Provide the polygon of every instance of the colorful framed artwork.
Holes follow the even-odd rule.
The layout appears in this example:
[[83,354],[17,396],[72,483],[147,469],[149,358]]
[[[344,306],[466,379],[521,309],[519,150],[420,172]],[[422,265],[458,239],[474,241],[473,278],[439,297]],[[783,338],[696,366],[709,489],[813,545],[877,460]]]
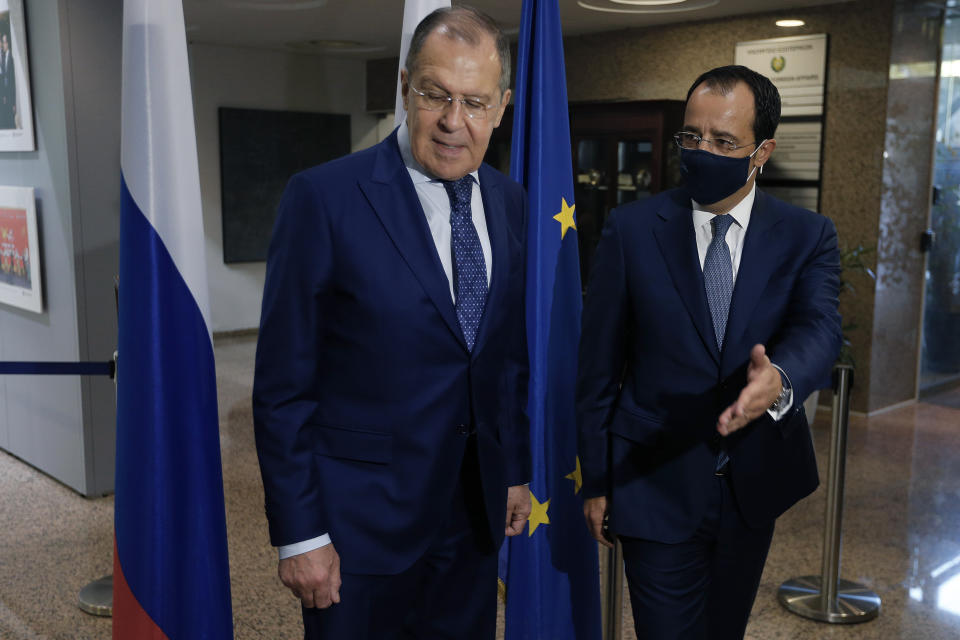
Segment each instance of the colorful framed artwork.
[[35,197],[33,187],[0,187],[0,303],[17,307],[36,313],[43,313],[40,260],[40,251],[37,227]]

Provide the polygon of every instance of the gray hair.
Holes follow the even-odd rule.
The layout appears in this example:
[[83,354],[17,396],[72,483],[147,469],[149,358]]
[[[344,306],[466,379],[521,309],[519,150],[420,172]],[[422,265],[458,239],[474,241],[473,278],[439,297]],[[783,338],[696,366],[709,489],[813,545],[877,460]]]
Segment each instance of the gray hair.
[[428,36],[440,27],[444,27],[443,33],[447,38],[459,40],[471,45],[479,45],[483,36],[490,36],[494,41],[500,64],[499,88],[502,95],[509,87],[511,68],[511,60],[509,42],[494,20],[484,13],[470,6],[461,6],[436,9],[423,19],[416,28],[412,37],[409,50],[404,64],[408,74],[413,75],[416,71],[419,55]]

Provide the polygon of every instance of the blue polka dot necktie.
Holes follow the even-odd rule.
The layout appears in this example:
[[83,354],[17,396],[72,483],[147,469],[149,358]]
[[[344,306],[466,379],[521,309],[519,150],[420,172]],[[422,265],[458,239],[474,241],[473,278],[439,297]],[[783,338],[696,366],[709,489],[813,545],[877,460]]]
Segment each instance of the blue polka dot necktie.
[[713,323],[718,349],[722,351],[725,332],[733,288],[733,276],[731,256],[725,240],[726,233],[734,220],[730,214],[715,216],[711,221],[714,236],[708,247],[703,268],[705,289]]
[[488,289],[486,267],[480,240],[472,219],[471,203],[473,184],[473,177],[468,175],[456,181],[447,181],[443,183],[449,197],[451,206],[451,249],[453,261],[453,280],[455,296],[455,309],[468,349],[472,351],[483,312]]
[[[705,257],[703,271],[705,288],[714,328],[718,349],[722,351],[733,287],[733,276],[730,252],[725,240],[726,233],[734,220],[729,214],[715,216],[711,221],[713,236]],[[725,447],[722,443],[716,462],[716,468],[719,472],[728,464],[729,456]]]

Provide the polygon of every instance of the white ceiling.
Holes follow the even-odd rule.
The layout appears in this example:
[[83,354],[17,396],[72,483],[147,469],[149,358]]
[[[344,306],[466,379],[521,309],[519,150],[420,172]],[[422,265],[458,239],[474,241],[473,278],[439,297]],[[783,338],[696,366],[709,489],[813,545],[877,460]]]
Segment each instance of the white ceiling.
[[[398,56],[404,0],[183,0],[188,39],[193,42],[283,50],[297,49],[309,50],[308,41],[350,41],[365,45],[354,52],[337,54],[365,58]],[[686,21],[696,21],[743,14],[774,11],[788,13],[792,9],[843,2],[848,0],[720,0],[706,8],[678,12],[640,15],[591,11],[578,6],[577,0],[559,0],[564,34],[579,34]],[[518,31],[521,13],[521,0],[470,0],[471,4],[488,13],[510,33]],[[622,0],[582,0],[586,3],[614,8],[631,8]],[[703,0],[681,0],[675,7],[690,4],[710,4]],[[784,35],[790,35],[789,29],[784,29]]]

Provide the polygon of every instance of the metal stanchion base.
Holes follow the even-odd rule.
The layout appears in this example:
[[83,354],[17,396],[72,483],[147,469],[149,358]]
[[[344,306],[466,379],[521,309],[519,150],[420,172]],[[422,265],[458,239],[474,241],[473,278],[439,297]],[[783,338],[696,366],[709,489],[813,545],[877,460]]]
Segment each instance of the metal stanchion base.
[[108,617],[112,616],[113,575],[107,575],[88,584],[80,590],[78,598],[78,605],[80,609],[89,614]]
[[806,576],[789,580],[781,585],[778,591],[778,600],[786,609],[800,616],[828,623],[842,624],[866,622],[877,617],[881,607],[881,599],[877,594],[862,585],[842,579],[838,580],[837,599],[825,609],[821,593],[821,576]]

